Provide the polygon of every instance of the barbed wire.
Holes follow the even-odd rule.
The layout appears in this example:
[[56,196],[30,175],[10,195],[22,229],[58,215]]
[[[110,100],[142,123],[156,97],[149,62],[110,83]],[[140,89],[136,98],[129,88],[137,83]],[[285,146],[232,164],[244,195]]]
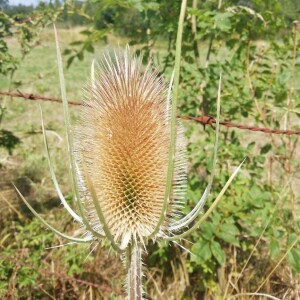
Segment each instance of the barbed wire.
[[[240,124],[233,123],[228,121],[220,121],[220,125],[222,125],[231,128],[236,128],[240,129],[271,134],[298,135],[300,135],[300,130],[285,130],[265,128]],[[19,90],[16,92],[8,92],[0,91],[0,95],[14,97],[18,97],[23,98],[29,100],[37,100],[55,102],[61,103],[62,99],[58,98],[42,96],[29,93],[23,93]],[[183,115],[176,116],[181,119],[188,120],[192,120],[200,123],[203,125],[212,125],[216,123],[216,121],[212,116],[203,115],[199,117]],[[84,105],[80,102],[72,101],[68,101],[69,105],[78,106]]]

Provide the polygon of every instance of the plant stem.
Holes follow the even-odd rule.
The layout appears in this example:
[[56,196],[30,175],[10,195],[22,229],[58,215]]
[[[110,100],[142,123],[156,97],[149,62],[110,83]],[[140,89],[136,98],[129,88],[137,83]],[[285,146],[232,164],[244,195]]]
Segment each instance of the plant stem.
[[[197,23],[196,16],[194,15],[192,15],[191,19],[191,23],[193,39],[193,44],[195,60],[198,69],[199,68],[201,67],[200,52],[200,47],[199,43],[197,39]],[[197,0],[193,0],[192,4],[192,8],[196,10],[198,5],[197,4]]]
[[173,177],[174,161],[175,156],[176,134],[176,116],[177,104],[179,85],[181,53],[182,39],[184,23],[185,13],[187,4],[187,0],[182,0],[180,14],[179,19],[177,36],[176,43],[175,63],[174,72],[174,83],[172,103],[171,111],[170,130],[170,141],[169,158],[167,174],[166,186],[163,206],[160,218],[153,232],[149,235],[149,239],[150,238],[156,235],[159,231],[166,217],[167,205],[170,199],[171,192],[172,188]]
[[141,251],[141,247],[138,245],[134,244],[129,246],[127,252],[127,286],[128,300],[141,300],[143,299],[142,294],[143,296],[142,279],[142,272]]

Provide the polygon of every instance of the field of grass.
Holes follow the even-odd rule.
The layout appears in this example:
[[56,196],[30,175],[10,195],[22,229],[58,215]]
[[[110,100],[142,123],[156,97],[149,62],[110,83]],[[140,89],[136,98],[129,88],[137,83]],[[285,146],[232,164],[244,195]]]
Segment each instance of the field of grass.
[[[62,208],[53,187],[46,159],[41,128],[40,105],[43,111],[47,136],[49,141],[51,158],[62,190],[71,203],[71,193],[70,178],[67,166],[66,141],[62,105],[57,103],[27,100],[16,98],[3,97],[1,101],[5,104],[5,113],[0,127],[11,132],[21,140],[10,156],[5,148],[0,148],[0,253],[0,298],[9,299],[119,299],[123,294],[122,290],[124,273],[121,261],[117,256],[108,253],[108,247],[99,247],[89,255],[94,246],[69,245],[59,248],[50,248],[66,242],[45,229],[32,215],[17,197],[10,183],[14,182],[26,198],[37,210],[47,220],[57,228],[71,235],[79,229]],[[256,241],[260,238],[260,230],[271,215],[270,210],[261,212],[255,209],[262,207],[260,202],[265,200],[272,208],[281,194],[277,191],[284,191],[285,183],[279,175],[282,167],[278,161],[272,164],[273,155],[283,155],[284,148],[280,147],[271,154],[260,149],[265,146],[266,138],[262,133],[237,132],[242,141],[238,148],[230,144],[229,137],[232,131],[223,129],[220,153],[226,159],[220,163],[218,171],[217,188],[224,182],[229,173],[240,161],[231,162],[230,158],[249,156],[248,166],[221,206],[228,221],[234,223],[231,212],[242,219],[236,222],[243,226],[251,212],[257,213],[257,222],[246,226],[253,226],[253,236],[247,232],[241,232],[239,247],[226,246],[226,253],[229,257],[228,263],[232,268],[219,267],[216,276],[220,282],[218,287],[212,286],[211,290],[218,294],[218,290],[225,291],[228,277],[235,276],[233,269],[239,267],[237,261],[245,262],[247,253],[255,246],[247,240],[251,237]],[[153,253],[146,258],[150,267],[146,274],[147,293],[151,299],[199,299],[200,295],[206,299],[218,299],[203,292],[203,287],[198,286],[201,274],[206,274],[206,285],[210,286],[209,267],[202,261],[189,259],[187,253],[172,244],[166,251],[159,247],[152,247]],[[60,91],[57,68],[55,46],[52,30],[48,29],[41,34],[40,44],[23,60],[19,69],[13,77],[13,81],[21,83],[19,90],[23,92],[60,98]],[[210,164],[205,155],[210,157],[213,143],[213,128],[203,132],[201,127],[186,122],[190,150],[196,148],[190,160],[191,185],[188,196],[196,189],[198,194],[202,188],[207,176],[205,168],[199,164],[200,158]],[[82,89],[90,77],[90,65],[93,58],[100,56],[105,45],[98,43],[95,54],[87,54],[83,61],[74,61],[70,68],[65,70],[65,76],[68,100],[81,101],[83,94]],[[297,299],[300,294],[299,286],[300,280],[299,274],[285,261],[281,270],[278,270],[272,280],[277,280],[279,288],[290,290],[288,299]],[[262,273],[265,267],[269,270],[275,265],[276,259],[270,263],[263,259],[270,253],[270,240],[268,236],[262,238],[263,244],[247,272],[243,292],[248,291],[247,280],[254,279],[253,285],[259,286],[260,279],[255,272],[255,264]],[[281,208],[294,206],[290,216],[299,221],[299,173],[290,179],[289,186],[291,191]],[[80,28],[58,31],[62,52],[69,43],[80,38]],[[295,140],[283,140],[277,136],[274,143],[290,143],[289,149],[294,149],[293,159],[299,160],[299,148]],[[252,189],[250,178],[256,172],[255,165],[259,165],[260,190]],[[9,90],[10,81],[0,74],[1,90]],[[251,204],[238,202],[256,193],[260,195]],[[8,43],[14,53],[18,52],[18,42],[12,38]],[[108,39],[110,45],[124,44],[124,41],[112,36]],[[70,107],[73,124],[78,115],[79,107]],[[280,242],[290,238],[282,228],[277,237]],[[236,249],[244,249],[245,257],[235,258]],[[289,126],[297,128],[298,120],[293,114]],[[267,189],[263,180],[277,186],[273,191]],[[266,291],[272,294],[274,285],[270,280]],[[259,164],[254,160],[262,154],[266,159]],[[257,118],[254,114],[248,117],[248,122],[254,122]],[[253,148],[245,149],[253,141],[258,142]],[[286,245],[278,250],[282,255],[286,250]],[[230,107],[225,94],[224,105]],[[271,198],[270,203],[266,199],[267,195]],[[279,260],[279,253],[273,255]],[[228,171],[225,175],[219,170]],[[194,196],[188,201],[193,202]],[[239,299],[249,299],[245,296]]]

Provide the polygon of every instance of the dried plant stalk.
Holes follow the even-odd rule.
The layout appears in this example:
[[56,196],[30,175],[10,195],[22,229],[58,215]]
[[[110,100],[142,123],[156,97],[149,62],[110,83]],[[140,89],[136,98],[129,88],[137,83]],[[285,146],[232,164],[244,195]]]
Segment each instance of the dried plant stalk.
[[143,290],[142,279],[143,275],[142,270],[142,248],[136,245],[128,248],[127,261],[127,283],[126,281],[127,289],[127,293],[128,299],[133,300],[139,300],[143,299],[143,295],[144,291]]

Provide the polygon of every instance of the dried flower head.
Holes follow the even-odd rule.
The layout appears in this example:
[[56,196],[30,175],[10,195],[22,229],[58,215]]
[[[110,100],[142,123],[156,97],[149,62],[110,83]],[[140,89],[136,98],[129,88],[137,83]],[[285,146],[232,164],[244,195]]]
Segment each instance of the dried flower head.
[[[87,172],[92,182],[107,225],[115,241],[121,243],[123,249],[130,242],[144,239],[153,233],[159,221],[163,208],[167,177],[170,142],[170,106],[168,94],[168,86],[156,70],[152,70],[150,63],[142,72],[142,58],[134,56],[127,46],[124,51],[120,49],[103,57],[97,73],[85,90],[86,98],[84,107],[82,108],[80,124],[76,138],[76,150],[82,154],[76,154],[78,166],[85,164]],[[177,122],[176,130],[177,136],[176,141],[175,164],[171,196],[168,200],[167,216],[158,232],[158,236],[163,236],[172,220],[171,218],[184,194],[186,182],[186,171],[185,144],[182,126]],[[93,201],[87,192],[84,176],[81,176],[81,191],[84,207],[94,229],[103,233]]]

